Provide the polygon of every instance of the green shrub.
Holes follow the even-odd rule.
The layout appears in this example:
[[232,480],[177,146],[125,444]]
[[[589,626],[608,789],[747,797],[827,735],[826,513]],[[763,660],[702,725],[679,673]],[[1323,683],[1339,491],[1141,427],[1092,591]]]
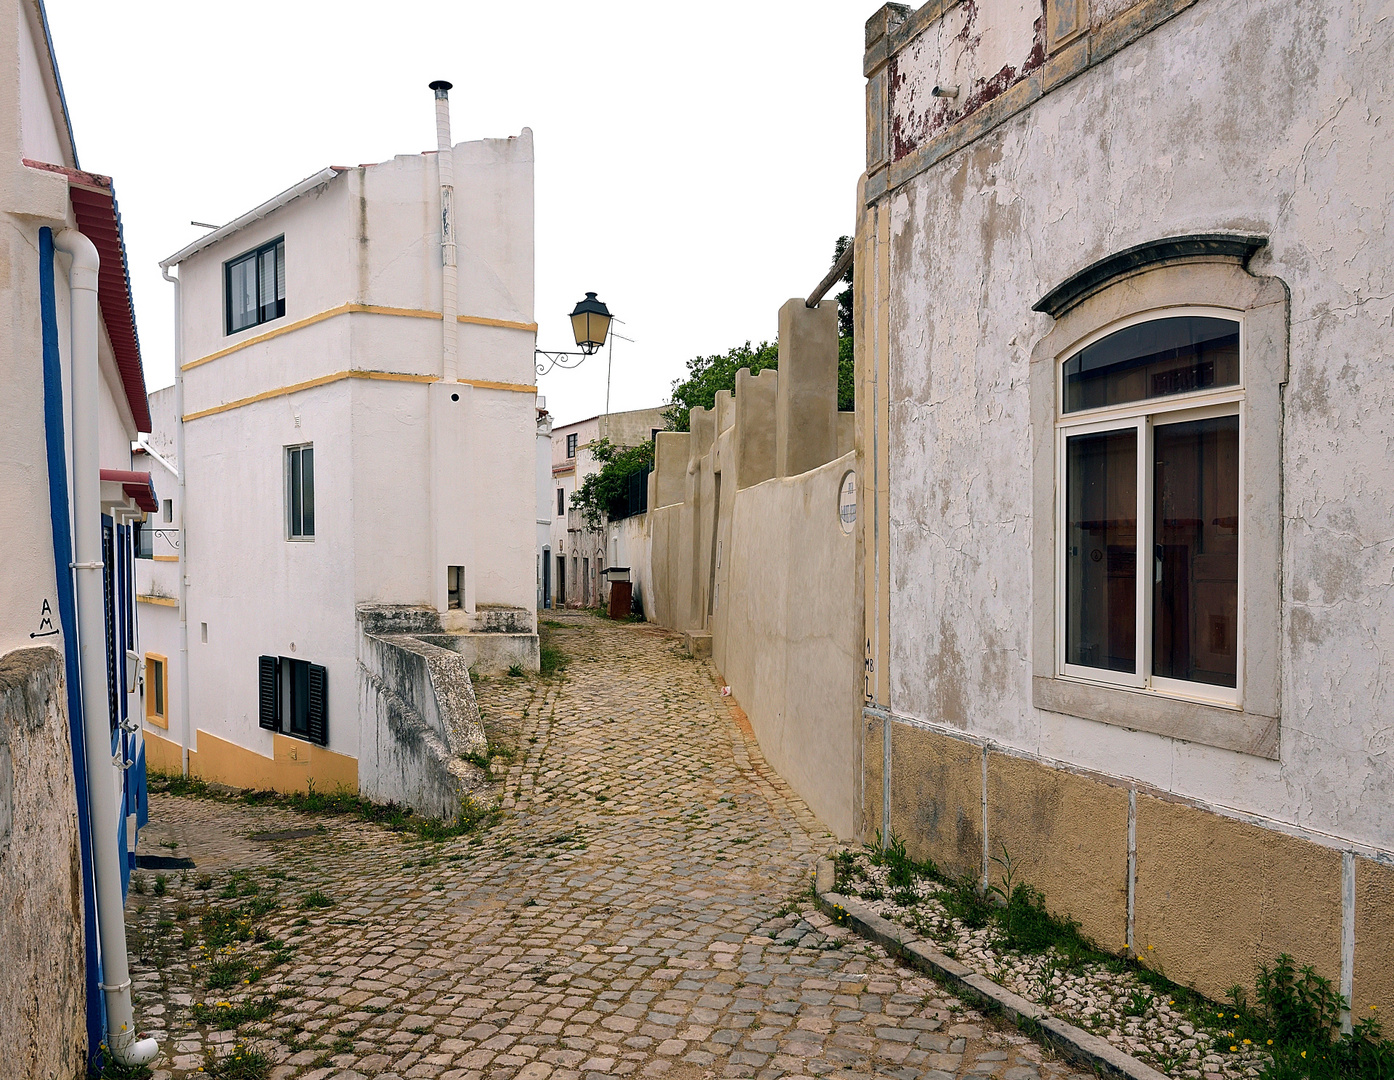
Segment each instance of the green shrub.
[[1381,1026],[1373,1016],[1360,1020],[1348,1034],[1340,1032],[1341,1020],[1348,1003],[1327,979],[1317,974],[1310,964],[1298,967],[1292,956],[1281,953],[1272,967],[1261,965],[1255,984],[1255,1003],[1250,1007],[1241,988],[1236,987],[1229,992],[1240,1021],[1232,1033],[1235,1039],[1249,1038],[1271,1049],[1274,1061],[1261,1073],[1265,1080],[1330,1080],[1356,1076],[1365,1080],[1391,1080],[1394,1076],[1394,1042],[1382,1038]]

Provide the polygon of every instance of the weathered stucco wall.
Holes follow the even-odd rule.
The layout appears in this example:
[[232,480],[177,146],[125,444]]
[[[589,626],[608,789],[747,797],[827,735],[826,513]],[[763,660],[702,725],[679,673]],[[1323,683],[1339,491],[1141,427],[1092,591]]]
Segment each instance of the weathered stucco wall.
[[[1160,954],[1167,974],[1219,995],[1285,948],[1352,984],[1362,1004],[1394,1005],[1388,913],[1394,841],[1393,684],[1377,644],[1394,633],[1394,549],[1388,526],[1394,483],[1384,431],[1394,396],[1394,295],[1388,209],[1394,199],[1390,17],[1383,3],[1189,0],[1044,4],[1047,23],[1066,7],[1078,15],[1067,45],[1049,46],[1041,69],[937,130],[908,108],[911,90],[951,81],[954,5],[935,1],[913,15],[882,11],[906,78],[888,91],[880,59],[869,49],[868,207],[859,226],[859,401],[890,400],[862,434],[886,439],[887,479],[863,501],[878,508],[866,555],[888,567],[869,595],[867,642],[887,641],[872,684],[876,702],[907,722],[869,718],[864,726],[863,835],[882,827],[870,744],[892,728],[891,825],[915,848],[951,864],[972,858],[943,815],[972,818],[971,799],[986,796],[988,846],[1056,845],[1056,857],[1094,865],[1091,874],[1055,881],[1044,862],[1029,871],[1048,897],[1107,937],[1117,925],[1129,789],[1138,805],[1135,942]],[[1157,238],[1205,232],[1266,237],[1247,270],[1287,292],[1286,381],[1260,388],[1280,399],[1269,470],[1276,492],[1279,555],[1262,572],[1277,601],[1278,739],[1270,757],[1040,709],[1033,704],[1033,556],[1055,527],[1032,509],[1038,447],[1030,410],[1030,357],[1056,322],[1032,307],[1050,290],[1099,259]],[[1354,903],[1342,906],[1343,849],[1356,868]],[[917,764],[945,760],[943,781],[927,785]],[[1353,963],[1339,953],[1343,920],[1356,939]],[[988,747],[987,787],[970,759]],[[923,126],[912,148],[890,137]],[[1009,3],[977,6],[1015,19]],[[931,748],[936,740],[965,742],[969,749]],[[1205,926],[1223,918],[1225,939]]]
[[61,654],[50,647],[12,651],[0,658],[0,924],[5,928],[4,963],[0,965],[0,1011],[9,1043],[5,1074],[24,1078],[75,1077],[84,1071],[86,1031],[82,884],[72,760]]
[[797,476],[771,479],[736,493],[719,574],[725,571],[718,598],[725,611],[724,632],[713,638],[713,657],[752,724],[766,758],[837,835],[850,838],[856,832],[852,763],[857,757],[856,716],[859,705],[860,621],[855,575],[855,539],[837,524],[839,484],[856,461],[851,454]]
[[858,833],[859,710],[861,681],[861,611],[857,531],[841,524],[839,495],[845,478],[857,468],[854,450],[839,456],[839,422],[836,406],[836,308],[831,302],[809,309],[802,300],[791,300],[781,309],[780,370],[737,374],[736,392],[718,392],[713,409],[692,409],[690,433],[659,434],[646,525],[650,550],[644,594],[646,617],[687,634],[696,648],[707,649],[751,723],[765,756],[835,834],[850,838]]
[[[1394,482],[1383,441],[1371,438],[1394,399],[1386,358],[1394,351],[1386,209],[1394,195],[1394,137],[1378,119],[1389,101],[1391,45],[1374,3],[1299,5],[1263,0],[1248,4],[1198,3],[907,183],[891,196],[891,408],[892,696],[895,712],[967,728],[1005,743],[1381,847],[1394,849],[1394,826],[1384,810],[1394,793],[1387,749],[1394,692],[1369,644],[1394,632],[1394,598],[1386,587],[1394,562],[1387,526]],[[1290,377],[1283,420],[1284,564],[1271,570],[1283,583],[1284,653],[1280,760],[1272,762],[1035,710],[1029,693],[1032,536],[1052,524],[1032,521],[1027,365],[1031,347],[1052,325],[1031,306],[1068,275],[1107,254],[1162,235],[1238,230],[1270,238],[1250,269],[1283,280],[1291,292]]]

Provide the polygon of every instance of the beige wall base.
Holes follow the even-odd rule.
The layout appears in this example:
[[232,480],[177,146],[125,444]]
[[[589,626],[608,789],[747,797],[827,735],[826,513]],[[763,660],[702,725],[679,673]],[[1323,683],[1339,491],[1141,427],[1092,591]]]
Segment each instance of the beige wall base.
[[[311,784],[319,791],[358,791],[358,764],[355,758],[333,752],[305,741],[273,733],[273,757],[268,757],[200,730],[196,733],[199,750],[189,752],[189,774],[207,781],[238,788],[288,793],[309,791]],[[147,765],[152,771],[177,774],[181,771],[181,750],[178,744],[145,731]]]
[[[1139,958],[1173,980],[1221,1001],[1235,984],[1252,990],[1258,967],[1287,952],[1339,986],[1342,969],[1342,853],[1334,848],[1216,813],[1124,781],[1089,775],[989,749],[975,742],[899,721],[891,722],[891,831],[915,858],[932,858],[946,873],[980,876],[984,873],[983,806],[986,795],[986,845],[992,857],[1010,853],[1016,879],[1040,888],[1051,912],[1075,918],[1100,947],[1118,953],[1129,931],[1129,801],[1135,798],[1132,942]],[[1355,859],[1353,1011],[1356,1020],[1394,1006],[1394,867],[1362,857]],[[873,843],[882,823],[882,718],[869,716],[863,719],[862,837]],[[992,884],[1001,884],[1004,867],[988,858],[985,866]]]

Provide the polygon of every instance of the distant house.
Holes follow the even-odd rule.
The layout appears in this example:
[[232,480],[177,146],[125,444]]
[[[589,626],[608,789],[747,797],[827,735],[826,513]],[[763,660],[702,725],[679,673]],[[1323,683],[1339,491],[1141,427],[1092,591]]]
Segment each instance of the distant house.
[[154,1043],[136,1043],[122,906],[145,813],[145,750],[140,729],[146,701],[134,568],[138,534],[158,507],[158,489],[130,446],[150,426],[121,219],[112,180],[80,167],[42,3],[31,0],[0,0],[0,67],[11,74],[0,91],[4,241],[0,242],[0,498],[12,527],[0,568],[0,910],[4,912],[6,962],[0,965],[0,1010],[14,1039],[6,1075],[43,1077],[81,1075],[104,1037],[123,1061],[154,1054]]
[[[164,265],[178,268],[184,448],[174,467],[183,471],[187,505],[176,509],[187,580],[189,717],[148,736],[162,767],[177,769],[186,751],[191,773],[237,785],[285,790],[343,787],[449,814],[451,760],[478,739],[477,717],[449,720],[463,700],[473,709],[466,668],[536,667],[536,389],[534,379],[532,137],[526,128],[519,136],[449,146],[454,215],[447,277],[441,223],[445,156],[418,153],[355,168],[328,167],[177,252]],[[147,603],[164,606],[169,590],[155,564]]]
[[[570,501],[589,476],[600,472],[602,465],[590,450],[593,443],[603,438],[620,447],[636,446],[653,439],[654,435],[666,427],[662,407],[599,415],[552,429],[552,500],[551,548],[555,570],[551,580],[555,606],[592,607],[600,605],[608,595],[604,569],[619,564],[618,536],[609,540],[605,528],[592,529]],[[647,510],[647,483],[635,480],[635,494],[640,503],[633,508],[634,514]]]

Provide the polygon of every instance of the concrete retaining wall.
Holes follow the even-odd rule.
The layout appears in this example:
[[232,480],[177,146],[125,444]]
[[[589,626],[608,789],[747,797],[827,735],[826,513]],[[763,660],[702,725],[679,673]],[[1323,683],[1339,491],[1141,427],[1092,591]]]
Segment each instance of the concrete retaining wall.
[[12,651],[0,659],[0,925],[5,930],[4,962],[0,964],[0,1010],[7,1039],[5,1075],[28,1079],[72,1078],[84,1073],[86,1041],[83,905],[76,805],[62,655],[47,647]]
[[372,800],[407,805],[420,813],[444,819],[454,819],[459,814],[467,767],[461,755],[484,752],[487,746],[471,684],[467,661],[459,654],[408,635],[381,636],[364,633],[361,638],[359,669],[360,714],[364,719],[359,764],[359,792]]

